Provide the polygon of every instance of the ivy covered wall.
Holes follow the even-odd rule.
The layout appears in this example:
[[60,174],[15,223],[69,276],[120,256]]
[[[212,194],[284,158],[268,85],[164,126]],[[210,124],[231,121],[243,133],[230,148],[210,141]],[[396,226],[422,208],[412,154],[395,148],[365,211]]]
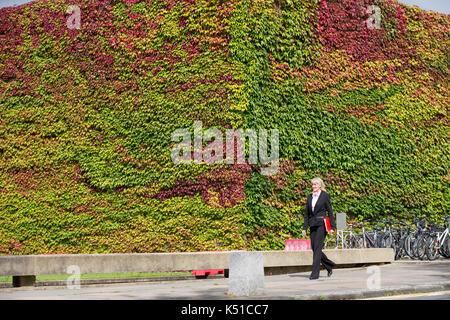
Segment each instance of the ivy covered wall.
[[[69,28],[74,12],[67,12],[71,0],[39,0],[18,7],[0,9],[0,243],[0,254],[150,252],[249,249],[282,249],[286,238],[300,238],[310,179],[318,175],[325,181],[335,212],[346,212],[354,219],[396,218],[405,220],[422,214],[436,220],[449,211],[448,76],[449,17],[387,0],[334,0],[330,1],[284,0],[79,0],[80,28]],[[171,161],[172,132],[180,127],[193,131],[194,121],[200,121],[205,129],[279,129],[280,168],[274,176],[261,175],[258,165],[242,164],[227,165],[187,164],[176,165]],[[372,13],[365,10],[371,5],[380,8],[380,28],[368,28]]]

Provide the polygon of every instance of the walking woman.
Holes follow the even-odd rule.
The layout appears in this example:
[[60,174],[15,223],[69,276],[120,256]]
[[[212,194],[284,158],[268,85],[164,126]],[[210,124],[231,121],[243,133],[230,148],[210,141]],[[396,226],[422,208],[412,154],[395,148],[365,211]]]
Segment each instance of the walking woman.
[[318,177],[311,180],[313,193],[308,195],[306,206],[306,212],[304,220],[304,224],[302,233],[305,237],[308,227],[310,231],[311,247],[313,251],[313,257],[312,272],[309,280],[314,280],[319,278],[320,268],[320,264],[322,264],[328,272],[328,276],[332,276],[332,269],[335,263],[328,259],[326,255],[322,251],[325,236],[327,234],[324,223],[324,218],[329,217],[331,228],[330,233],[335,233],[335,222],[331,205],[330,195],[326,192],[324,182]]

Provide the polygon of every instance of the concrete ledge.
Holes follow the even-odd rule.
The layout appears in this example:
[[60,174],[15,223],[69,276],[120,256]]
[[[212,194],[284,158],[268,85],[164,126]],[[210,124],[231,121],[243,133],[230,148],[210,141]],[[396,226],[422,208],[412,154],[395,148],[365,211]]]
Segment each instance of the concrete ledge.
[[195,252],[191,253],[146,253],[124,254],[72,254],[28,255],[18,255],[0,256],[0,276],[44,275],[55,274],[67,274],[68,267],[74,265],[79,267],[81,273],[100,273],[155,272],[206,269],[223,269],[228,268],[229,260],[229,252]]

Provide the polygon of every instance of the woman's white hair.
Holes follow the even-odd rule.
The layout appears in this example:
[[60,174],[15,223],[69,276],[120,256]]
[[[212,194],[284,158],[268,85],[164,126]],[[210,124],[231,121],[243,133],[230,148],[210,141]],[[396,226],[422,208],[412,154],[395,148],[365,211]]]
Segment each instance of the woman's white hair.
[[322,179],[318,177],[316,177],[311,180],[311,183],[317,183],[321,186],[320,187],[321,190],[326,192],[325,184],[324,183]]

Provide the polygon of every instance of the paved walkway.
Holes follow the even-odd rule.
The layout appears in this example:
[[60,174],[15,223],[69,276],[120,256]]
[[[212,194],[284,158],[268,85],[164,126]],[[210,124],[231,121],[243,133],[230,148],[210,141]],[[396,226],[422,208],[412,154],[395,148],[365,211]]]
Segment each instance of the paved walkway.
[[[430,292],[450,289],[450,259],[428,262],[417,262],[413,261],[397,262],[385,265],[357,268],[335,269],[332,277],[328,278],[324,269],[319,280],[309,280],[309,272],[272,276],[266,276],[264,293],[257,296],[247,297],[251,299],[357,299],[381,296],[393,295],[401,293]],[[36,287],[8,288],[0,289],[0,299],[80,299],[84,300],[103,299],[234,299],[242,299],[246,297],[235,297],[227,295],[228,285],[228,278],[215,279],[172,281],[165,281],[157,283],[135,283],[100,285],[85,285],[78,289],[69,289],[65,287]]]

